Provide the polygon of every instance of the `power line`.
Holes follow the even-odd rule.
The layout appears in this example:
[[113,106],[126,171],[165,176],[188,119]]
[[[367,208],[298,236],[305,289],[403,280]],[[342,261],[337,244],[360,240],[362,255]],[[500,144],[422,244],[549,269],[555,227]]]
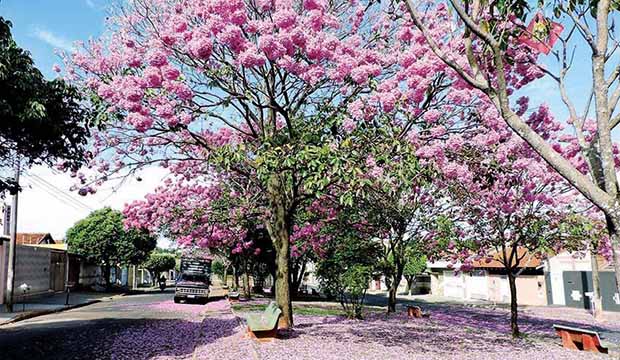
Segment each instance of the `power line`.
[[95,210],[87,204],[86,204],[75,198],[69,193],[64,190],[57,187],[46,180],[34,174],[30,174],[33,176],[37,179],[46,184],[51,188],[58,192],[62,194],[66,197],[86,208],[92,210],[90,211]]
[[55,195],[54,197],[58,199],[63,201],[64,204],[70,203],[74,205],[74,208],[77,207],[84,209],[84,210],[93,211],[94,209],[88,205],[76,199],[69,194],[50,183],[49,182],[34,174],[27,173],[28,178],[35,184],[50,194]]
[[83,211],[88,210],[64,199],[54,192],[45,187],[41,184],[35,181],[35,179],[31,177],[29,177],[30,185],[40,189],[44,191],[62,203],[72,208],[77,211]]

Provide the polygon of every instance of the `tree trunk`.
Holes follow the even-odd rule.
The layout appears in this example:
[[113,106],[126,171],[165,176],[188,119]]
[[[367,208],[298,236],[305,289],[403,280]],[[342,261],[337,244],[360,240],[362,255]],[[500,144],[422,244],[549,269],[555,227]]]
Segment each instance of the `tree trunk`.
[[508,273],[508,277],[510,289],[511,302],[510,306],[511,312],[511,320],[510,318],[511,332],[513,337],[518,337],[520,334],[518,324],[518,308],[517,297],[516,278],[514,274],[509,269]]
[[233,286],[233,290],[237,291],[239,287],[239,276],[237,268],[234,265],[233,267]]
[[286,241],[279,241],[276,260],[277,264],[275,287],[276,285],[275,292],[276,302],[282,311],[282,317],[280,318],[279,327],[285,329],[293,326],[292,302],[291,297],[289,279],[289,252],[290,250],[288,240],[288,234],[286,234]]
[[247,265],[243,276],[243,281],[244,295],[246,299],[250,299],[251,297],[250,281],[249,276],[249,272],[247,269]]
[[407,290],[406,290],[408,295],[412,295],[413,282],[414,278],[413,276],[405,276],[407,283]]
[[389,288],[388,297],[388,307],[387,311],[388,313],[392,313],[396,311],[396,300],[398,287],[402,279],[402,272],[398,270],[397,271],[397,272],[392,280]]
[[110,265],[107,264],[103,266],[103,272],[105,287],[105,288],[107,292],[110,288],[110,273],[111,273],[110,269]]
[[616,283],[616,288],[618,293],[620,294],[620,254],[619,256],[620,248],[620,226],[617,225],[620,224],[620,214],[617,219],[611,219],[608,215],[606,218],[607,228],[610,236],[612,252],[612,259],[614,268]]
[[228,285],[227,280],[229,266],[225,266],[224,271],[223,277],[222,281],[224,286],[226,286]]
[[271,211],[271,218],[267,221],[266,226],[273,243],[276,254],[276,265],[275,294],[276,302],[282,312],[279,322],[279,328],[286,329],[293,326],[293,321],[292,304],[290,286],[290,238],[289,238],[291,227],[287,214],[286,197],[280,178],[276,175],[272,175],[269,179],[268,184],[268,192]]
[[600,320],[602,319],[602,298],[600,288],[600,280],[598,264],[597,259],[597,253],[596,249],[592,249],[591,252],[592,281],[593,289],[592,305],[593,307],[593,315],[595,319]]

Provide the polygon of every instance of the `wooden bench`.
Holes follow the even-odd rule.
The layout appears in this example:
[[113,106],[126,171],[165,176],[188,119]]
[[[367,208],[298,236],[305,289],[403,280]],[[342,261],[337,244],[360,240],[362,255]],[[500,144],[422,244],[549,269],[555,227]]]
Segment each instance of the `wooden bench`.
[[270,341],[277,337],[277,328],[279,319],[282,313],[278,306],[273,302],[270,303],[262,314],[250,314],[247,318],[248,332],[250,337],[262,342],[266,341]]
[[562,341],[563,347],[576,350],[580,350],[603,353],[607,354],[611,349],[615,350],[619,345],[613,343],[619,339],[614,339],[614,333],[600,333],[596,331],[554,324],[553,326],[557,334],[561,337]]

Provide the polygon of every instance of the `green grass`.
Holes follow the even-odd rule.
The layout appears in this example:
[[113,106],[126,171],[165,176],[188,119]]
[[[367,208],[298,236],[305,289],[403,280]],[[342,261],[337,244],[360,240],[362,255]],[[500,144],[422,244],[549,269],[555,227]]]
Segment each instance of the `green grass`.
[[[345,313],[340,306],[316,306],[304,304],[305,305],[297,305],[293,304],[293,310],[295,314],[313,316],[343,316]],[[232,307],[234,311],[243,312],[260,312],[265,310],[267,304],[250,304],[234,303]],[[364,313],[375,312],[383,312],[383,308],[368,307],[364,307]]]

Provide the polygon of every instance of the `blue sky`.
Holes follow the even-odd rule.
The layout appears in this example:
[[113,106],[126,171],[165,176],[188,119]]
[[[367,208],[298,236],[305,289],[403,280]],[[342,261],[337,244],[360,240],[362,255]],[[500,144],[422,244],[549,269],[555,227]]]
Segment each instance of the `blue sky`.
[[48,77],[54,76],[51,69],[54,63],[59,63],[59,57],[54,53],[54,49],[69,49],[75,40],[86,40],[90,37],[97,37],[103,31],[106,13],[105,9],[110,0],[0,0],[0,15],[14,23],[12,30],[15,39],[19,46],[31,52],[37,66]]

